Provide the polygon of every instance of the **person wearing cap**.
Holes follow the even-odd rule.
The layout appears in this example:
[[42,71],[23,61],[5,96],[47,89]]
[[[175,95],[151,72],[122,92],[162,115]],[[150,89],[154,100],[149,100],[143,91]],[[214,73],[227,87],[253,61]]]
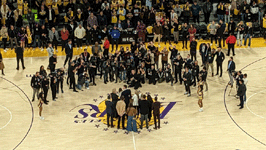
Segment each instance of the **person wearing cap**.
[[114,28],[110,30],[109,34],[111,35],[112,39],[112,53],[114,49],[114,43],[116,43],[116,49],[118,49],[118,41],[120,36],[120,32],[115,25]]
[[83,38],[85,37],[86,32],[82,25],[83,24],[79,24],[79,26],[75,29],[74,34],[77,40],[77,50],[82,49]]

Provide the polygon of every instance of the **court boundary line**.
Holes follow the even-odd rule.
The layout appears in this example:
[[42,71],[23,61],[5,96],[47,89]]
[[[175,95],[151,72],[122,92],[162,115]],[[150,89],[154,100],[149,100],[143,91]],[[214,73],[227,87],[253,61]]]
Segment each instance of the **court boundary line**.
[[10,123],[12,119],[12,115],[11,111],[4,106],[2,105],[0,105],[2,107],[8,111],[10,115],[10,118],[7,124],[5,124],[2,128],[1,126],[0,130],[4,128]]
[[135,139],[134,132],[132,131],[133,140],[134,150],[136,150],[136,146]]
[[34,111],[33,106],[28,96],[21,88],[11,81],[3,77],[0,77],[1,78],[4,80],[5,80],[10,83],[16,87],[25,95],[28,100],[31,107],[32,114],[32,118],[31,121],[30,126],[27,132],[20,142],[13,148],[13,150],[17,149],[26,138],[28,135],[32,127],[34,119]]
[[[247,135],[256,141],[265,146],[266,146],[266,144],[257,139],[244,130],[239,124],[238,126],[238,123],[234,120],[229,111],[226,104],[226,92],[229,86],[228,84],[227,84],[224,91],[224,105],[227,113],[230,118],[239,129]],[[245,66],[241,69],[239,70],[241,71],[255,63],[260,61],[266,58],[266,57],[264,57],[262,58],[257,60]]]
[[263,91],[260,91],[251,95],[247,100],[246,102],[246,106],[249,111],[256,116],[261,118],[264,119],[266,119],[262,116],[258,115],[251,110],[248,106],[248,102],[250,98],[262,92],[266,91],[266,90],[261,90]]

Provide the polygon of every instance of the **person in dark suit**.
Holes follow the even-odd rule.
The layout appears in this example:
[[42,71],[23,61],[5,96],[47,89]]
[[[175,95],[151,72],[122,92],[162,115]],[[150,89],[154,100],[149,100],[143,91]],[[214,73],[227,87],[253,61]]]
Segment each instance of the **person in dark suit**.
[[110,95],[108,95],[107,100],[105,102],[106,107],[107,119],[107,127],[109,127],[110,125],[110,120],[111,118],[111,127],[115,127],[113,125],[113,103],[110,99]]
[[74,88],[73,89],[73,92],[79,92],[76,90],[75,77],[76,70],[75,63],[73,62],[70,63],[72,64],[68,67],[70,67],[69,70],[70,85],[70,89]]
[[236,106],[240,106],[239,110],[240,108],[241,110],[244,106],[244,104],[243,97],[246,91],[246,87],[244,83],[243,84],[243,80],[239,80],[239,87],[237,91],[237,96],[239,96],[240,100],[240,104]]
[[215,75],[218,75],[219,73],[219,69],[220,67],[220,77],[222,77],[222,73],[223,69],[222,71],[222,65],[225,58],[225,56],[223,52],[222,52],[220,47],[218,47],[218,51],[215,53],[216,57],[217,70],[217,74]]
[[54,55],[50,57],[49,60],[49,65],[50,71],[51,73],[55,71],[55,69],[57,62],[57,55],[56,54],[52,54]]
[[116,118],[118,117],[118,115],[116,111],[116,105],[119,99],[118,95],[116,93],[116,89],[115,88],[112,90],[111,97],[113,105],[113,117]]
[[190,52],[192,62],[193,60],[193,56],[195,60],[197,60],[196,57],[197,41],[195,41],[195,38],[193,38],[190,44]]
[[233,86],[234,81],[233,74],[232,74],[235,70],[235,62],[233,61],[233,57],[230,57],[229,61],[228,62],[228,67],[227,68],[229,69],[227,69],[229,76],[230,80],[229,85]]
[[207,50],[207,48],[206,43],[201,43],[203,44],[200,44],[199,50],[202,60],[202,67],[205,63],[205,54]]
[[[156,100],[159,98],[155,97],[154,99],[155,101],[156,102],[152,103],[152,107],[154,119],[154,123],[155,125],[154,129],[158,129],[156,128],[160,129],[160,111],[161,103]],[[157,118],[158,120],[158,127],[157,124]]]
[[[69,61],[72,59],[73,55],[73,49],[72,40],[69,39],[69,40],[65,47],[66,58],[64,64],[64,68],[65,66],[68,60]],[[69,62],[68,63],[69,65]]]
[[189,70],[186,66],[185,71],[183,75],[183,79],[185,87],[186,92],[184,94],[188,96],[186,97],[190,97],[191,95],[191,93],[190,88],[192,75],[191,74],[189,71]]
[[130,101],[131,95],[131,90],[129,89],[127,89],[127,85],[124,85],[123,88],[123,93],[122,91],[121,96],[124,96],[126,105],[126,110],[128,106]]
[[22,47],[19,45],[18,44],[18,48],[17,46],[15,50],[17,61],[17,68],[15,69],[19,70],[19,60],[21,60],[23,71],[25,69],[23,55],[24,51]]

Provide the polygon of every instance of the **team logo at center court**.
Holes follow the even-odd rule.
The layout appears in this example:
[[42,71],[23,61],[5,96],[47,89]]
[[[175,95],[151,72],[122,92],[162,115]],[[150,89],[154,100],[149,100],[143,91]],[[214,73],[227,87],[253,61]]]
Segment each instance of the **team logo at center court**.
[[[102,125],[102,123],[105,124],[107,124],[107,118],[105,101],[103,98],[103,96],[100,96],[101,101],[99,104],[95,104],[100,100],[96,99],[93,99],[93,103],[96,103],[94,104],[90,104],[92,103],[86,104],[82,104],[75,107],[68,112],[73,112],[76,114],[72,116],[75,118],[74,119],[74,123],[78,124],[91,123],[95,124],[95,127],[98,128],[103,127],[103,131],[107,131],[106,125]],[[165,97],[161,97],[160,103],[161,101],[160,115],[160,119],[164,119],[162,120],[161,121],[161,125],[164,124],[168,124],[168,122],[165,118],[166,116],[170,111],[173,107],[175,105],[179,102],[181,102],[182,101],[168,102],[164,102]],[[154,125],[154,119],[152,114],[148,125],[150,126]],[[137,123],[137,127],[139,128],[141,123],[140,119],[139,117],[136,121]],[[115,127],[116,129],[117,125],[117,120],[118,119],[114,118],[113,124]],[[143,127],[144,129],[146,125],[145,121],[144,120]],[[125,127],[127,123],[127,122],[126,118],[125,121]]]

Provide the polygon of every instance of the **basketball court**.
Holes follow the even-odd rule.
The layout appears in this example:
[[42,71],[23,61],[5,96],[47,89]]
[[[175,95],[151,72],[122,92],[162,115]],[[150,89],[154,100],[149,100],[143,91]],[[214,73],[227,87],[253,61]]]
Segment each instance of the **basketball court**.
[[[41,65],[47,66],[48,62],[48,56],[40,57],[28,57],[24,59],[25,63],[26,69],[17,71],[15,58],[4,58],[6,76],[1,76],[0,81],[0,150],[18,149],[23,150],[63,150],[67,149],[72,150],[76,149],[89,150],[107,150],[111,149],[122,150],[159,150],[163,149],[172,150],[180,149],[193,150],[198,149],[202,150],[225,149],[266,149],[266,141],[265,137],[266,131],[266,110],[265,112],[266,103],[264,99],[266,92],[265,87],[266,75],[266,53],[265,48],[254,48],[240,48],[236,50],[236,55],[234,59],[237,71],[243,69],[242,72],[248,74],[247,97],[247,102],[241,111],[237,106],[240,100],[233,97],[236,93],[235,85],[232,89],[227,84],[229,80],[226,70],[229,57],[226,57],[223,67],[223,75],[221,78],[217,76],[211,77],[210,69],[207,80],[210,90],[204,93],[203,105],[204,111],[199,113],[199,108],[197,103],[198,99],[196,92],[196,88],[191,87],[192,91],[192,96],[187,98],[184,94],[185,89],[184,85],[175,84],[172,86],[168,83],[164,83],[153,85],[144,84],[139,90],[143,93],[149,92],[152,97],[157,96],[159,101],[162,102],[161,115],[161,129],[157,130],[153,129],[153,120],[150,123],[149,131],[145,128],[136,133],[128,132],[114,128],[107,128],[105,119],[106,115],[104,110],[105,106],[103,102],[112,89],[122,87],[123,83],[109,83],[106,85],[97,77],[96,82],[97,86],[90,86],[89,90],[85,89],[74,94],[64,82],[64,93],[59,93],[57,101],[52,101],[51,90],[49,89],[48,95],[49,105],[43,105],[43,114],[44,120],[39,120],[38,109],[38,101],[31,102],[32,98],[32,90],[30,86],[31,75],[38,71]],[[58,56],[58,61],[57,68],[63,66],[65,56]],[[184,58],[189,51],[180,51],[181,54]],[[198,59],[201,66],[201,60],[199,55],[197,54]],[[216,75],[216,63],[214,63],[214,70]],[[228,96],[230,89],[231,91],[230,96]],[[222,50],[226,53],[228,50]]]

